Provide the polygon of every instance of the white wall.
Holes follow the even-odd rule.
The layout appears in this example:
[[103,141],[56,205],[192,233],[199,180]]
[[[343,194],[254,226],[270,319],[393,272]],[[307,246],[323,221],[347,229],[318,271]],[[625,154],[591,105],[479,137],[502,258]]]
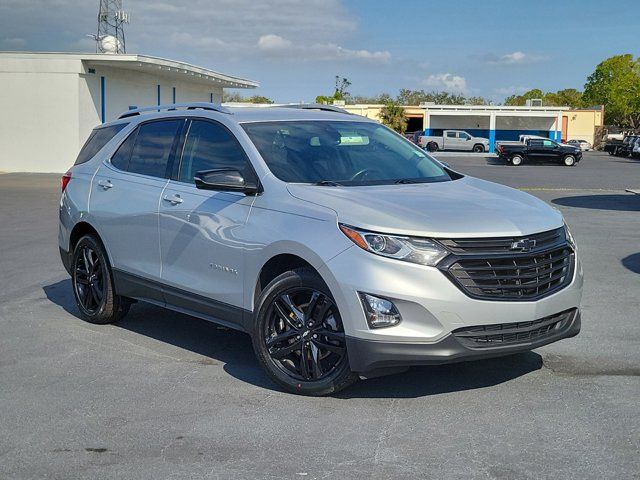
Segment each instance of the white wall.
[[62,172],[73,163],[79,149],[78,120],[78,80],[77,65],[72,62],[35,58],[21,61],[6,58],[0,64],[0,171],[55,172]]
[[172,103],[172,88],[176,86],[176,102],[198,101],[209,102],[211,92],[215,102],[222,102],[222,87],[212,84],[186,82],[148,72],[101,66],[92,67],[96,73],[88,73],[88,69],[78,57],[29,54],[3,55],[0,65],[0,172],[64,172],[73,164],[80,149],[93,128],[101,123],[101,77],[105,77],[105,110],[107,122],[114,119],[131,105],[141,106],[157,105],[157,84],[161,86],[161,103]]
[[[158,85],[160,85],[160,104],[172,104],[172,88],[176,87],[176,102],[209,102],[211,92],[215,103],[222,100],[222,87],[214,85],[193,84],[144,72],[106,67],[96,67],[94,76],[99,88],[100,77],[105,77],[105,87],[106,121],[114,120],[122,113],[128,110],[130,106],[144,107],[158,105]],[[87,78],[88,83],[95,80]]]

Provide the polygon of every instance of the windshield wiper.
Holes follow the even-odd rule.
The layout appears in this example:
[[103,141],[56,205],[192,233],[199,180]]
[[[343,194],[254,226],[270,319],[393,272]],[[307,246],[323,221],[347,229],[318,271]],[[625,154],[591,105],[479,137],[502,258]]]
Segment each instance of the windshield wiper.
[[327,180],[323,180],[321,181],[320,181],[313,183],[313,185],[320,186],[343,186],[342,184],[334,181]]
[[420,179],[404,178],[402,179],[398,179],[393,182],[396,184],[410,184],[421,183],[425,183],[425,180]]

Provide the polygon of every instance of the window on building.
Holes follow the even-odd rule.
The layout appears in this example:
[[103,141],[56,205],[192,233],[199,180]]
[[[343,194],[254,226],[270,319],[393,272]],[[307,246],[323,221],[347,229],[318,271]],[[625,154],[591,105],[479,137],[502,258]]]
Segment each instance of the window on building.
[[75,162],[75,166],[89,161],[92,158],[119,132],[128,124],[125,123],[94,129],[82,148]]
[[166,176],[167,166],[175,138],[183,120],[168,120],[166,121],[158,121],[142,124],[138,130],[126,170],[131,172],[149,176],[162,178]]
[[228,168],[238,170],[247,176],[248,161],[244,151],[232,133],[219,124],[207,121],[195,120],[191,125],[185,143],[178,177],[180,181],[193,183],[195,174],[199,171]]

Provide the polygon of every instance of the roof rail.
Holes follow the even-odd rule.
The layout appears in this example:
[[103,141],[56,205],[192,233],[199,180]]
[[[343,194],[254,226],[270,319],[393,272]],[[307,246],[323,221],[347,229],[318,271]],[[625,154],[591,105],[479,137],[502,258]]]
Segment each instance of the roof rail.
[[308,110],[316,110],[336,112],[336,113],[351,114],[351,113],[344,109],[333,105],[313,103],[308,104],[304,104],[292,104],[280,105],[278,106],[289,108],[296,108]]
[[126,111],[119,115],[118,119],[128,118],[139,114],[143,112],[157,112],[163,110],[171,111],[180,108],[184,108],[188,110],[200,109],[221,112],[219,113],[231,114],[231,111],[221,105],[207,102],[192,102],[190,103],[180,103],[160,105],[138,108]]

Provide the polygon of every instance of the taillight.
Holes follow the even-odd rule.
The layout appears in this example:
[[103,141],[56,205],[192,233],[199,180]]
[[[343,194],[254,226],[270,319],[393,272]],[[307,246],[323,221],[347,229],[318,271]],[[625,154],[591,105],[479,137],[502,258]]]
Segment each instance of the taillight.
[[71,172],[69,169],[61,178],[61,191],[64,192],[66,188],[72,177]]

